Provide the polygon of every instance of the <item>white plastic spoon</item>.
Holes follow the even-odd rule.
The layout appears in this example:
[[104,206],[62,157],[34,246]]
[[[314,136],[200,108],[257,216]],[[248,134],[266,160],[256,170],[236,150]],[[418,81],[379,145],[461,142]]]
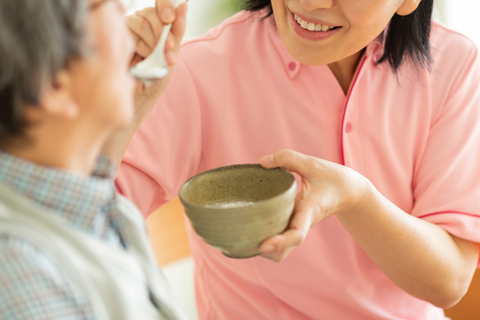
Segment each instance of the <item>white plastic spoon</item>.
[[[168,65],[166,61],[165,54],[165,44],[172,26],[172,24],[167,24],[169,25],[164,26],[159,40],[153,52],[145,59],[130,69],[130,73],[137,79],[147,84],[155,80],[163,78],[168,75]],[[185,2],[185,0],[175,0],[174,6],[176,8],[181,4]]]

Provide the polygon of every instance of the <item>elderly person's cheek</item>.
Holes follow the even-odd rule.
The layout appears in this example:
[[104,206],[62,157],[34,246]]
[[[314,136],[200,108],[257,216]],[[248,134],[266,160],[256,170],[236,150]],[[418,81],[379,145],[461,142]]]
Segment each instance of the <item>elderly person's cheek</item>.
[[94,105],[97,119],[104,125],[115,130],[120,130],[128,126],[133,119],[134,110],[133,107],[133,95],[135,86],[135,82],[128,72],[130,63],[133,53],[134,45],[125,22],[124,14],[118,10],[98,10],[94,16],[93,14],[88,22],[88,30],[93,48],[91,56],[87,58],[93,67],[92,74],[92,80],[91,85],[96,97]]

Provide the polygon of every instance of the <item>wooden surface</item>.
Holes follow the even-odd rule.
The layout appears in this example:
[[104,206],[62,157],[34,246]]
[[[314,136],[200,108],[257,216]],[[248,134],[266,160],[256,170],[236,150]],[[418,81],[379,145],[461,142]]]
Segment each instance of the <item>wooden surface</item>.
[[185,225],[183,208],[178,198],[175,199],[163,206],[148,217],[146,221],[148,233],[156,255],[158,263],[161,266],[172,262],[190,255],[190,250]]
[[478,269],[472,281],[472,283],[467,294],[457,305],[452,308],[445,311],[445,314],[453,320],[480,320],[480,269]]
[[[183,211],[180,201],[177,197],[169,203],[165,205],[147,218],[147,227],[151,241],[155,251],[159,265],[164,265],[190,255]],[[453,320],[480,320],[480,271],[478,269],[467,294],[454,308],[446,310],[446,315]]]

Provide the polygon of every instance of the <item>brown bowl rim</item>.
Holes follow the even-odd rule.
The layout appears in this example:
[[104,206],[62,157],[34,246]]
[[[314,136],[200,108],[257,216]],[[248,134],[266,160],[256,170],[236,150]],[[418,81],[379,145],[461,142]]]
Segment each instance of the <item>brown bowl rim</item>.
[[[187,204],[192,207],[196,208],[200,208],[217,211],[227,210],[234,210],[243,209],[246,207],[232,208],[205,208],[205,206],[196,205],[189,202],[185,200],[182,196],[182,190],[194,179],[202,175],[218,171],[222,171],[239,167],[258,167],[262,168],[266,170],[272,170],[263,168],[260,164],[250,163],[251,164],[246,164],[237,164],[219,167],[202,172],[190,178],[185,182],[182,185],[179,190],[179,197],[182,203]],[[259,201],[255,201],[255,204],[260,204],[278,198],[289,191],[293,188],[296,188],[297,183],[295,178],[291,172],[283,168],[278,167],[273,169],[279,169],[287,173],[291,177],[293,181],[289,188],[283,192],[275,196],[265,199]]]

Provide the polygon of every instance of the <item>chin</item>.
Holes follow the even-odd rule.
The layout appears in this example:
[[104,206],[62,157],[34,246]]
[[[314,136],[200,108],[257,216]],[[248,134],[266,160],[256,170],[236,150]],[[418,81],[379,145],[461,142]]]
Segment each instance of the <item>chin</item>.
[[[133,105],[131,104],[126,105],[124,101],[118,101],[115,105],[116,107],[108,113],[109,115],[105,120],[108,127],[112,128],[112,131],[117,132],[121,131],[128,128],[133,122],[134,118],[134,114]],[[113,118],[112,115],[116,115]]]
[[323,49],[311,48],[306,48],[299,44],[286,44],[287,49],[292,57],[297,61],[305,65],[317,66],[320,65],[326,65],[332,63],[336,61],[335,59],[331,59],[327,54],[322,53]]
[[131,125],[133,122],[133,113],[123,117],[117,121],[117,125],[115,126],[115,130],[117,131],[121,131],[126,129],[131,126]]
[[293,58],[304,65],[316,66],[323,65],[327,65],[334,62],[336,61],[331,61],[328,59],[323,58],[325,57],[318,56],[306,55],[302,53],[294,53],[290,52]]

